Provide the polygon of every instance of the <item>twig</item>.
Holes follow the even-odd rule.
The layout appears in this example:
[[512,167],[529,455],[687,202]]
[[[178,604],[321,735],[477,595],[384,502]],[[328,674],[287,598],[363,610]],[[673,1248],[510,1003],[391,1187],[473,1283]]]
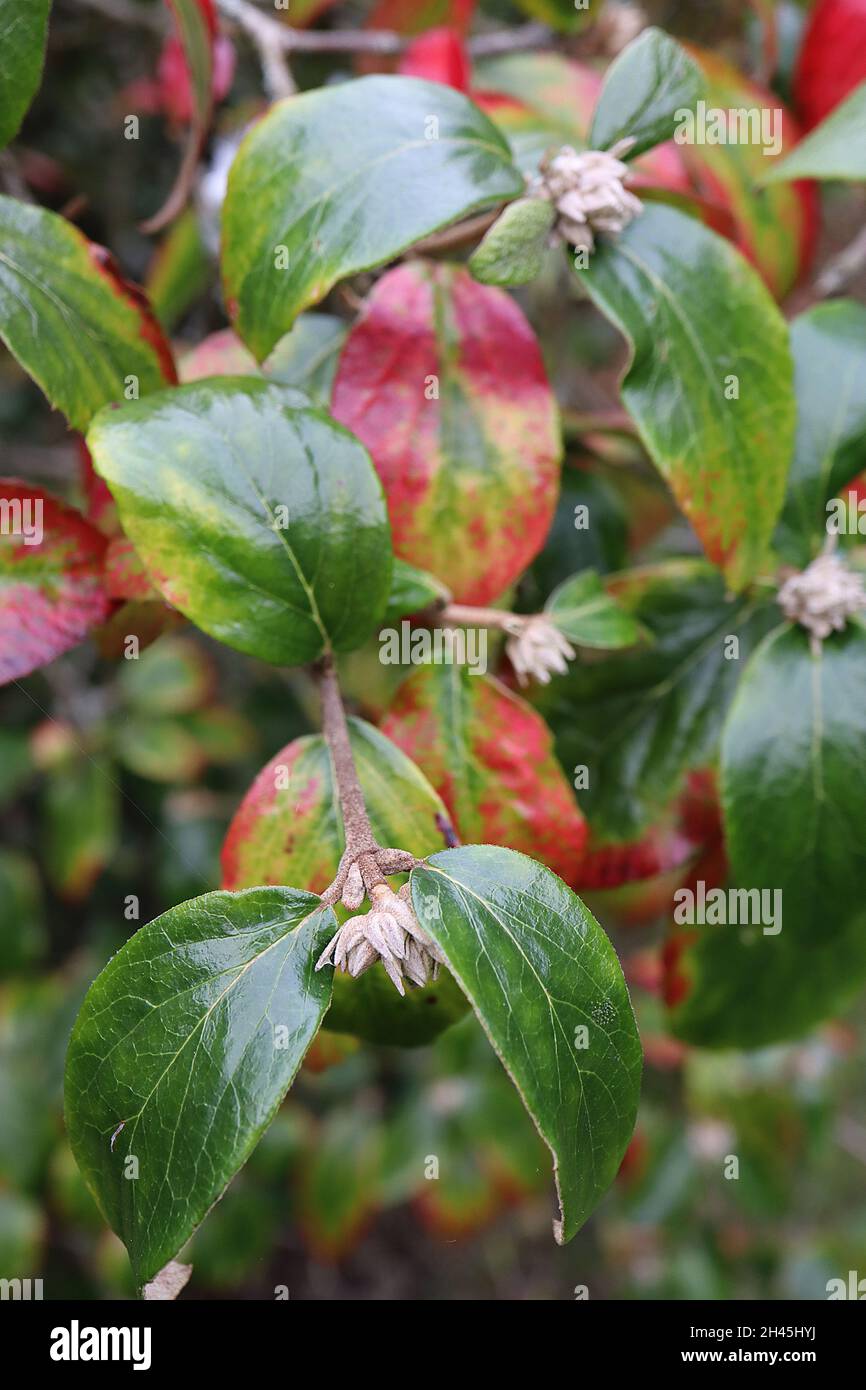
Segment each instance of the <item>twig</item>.
[[323,658],[315,670],[318,679],[321,702],[323,731],[331,756],[338,800],[343,820],[345,848],[335,880],[322,896],[323,902],[332,905],[339,900],[350,868],[357,861],[367,890],[384,881],[375,858],[380,848],[374,837],[352,752],[347,721],[333,657],[329,655]]
[[243,0],[218,0],[220,10],[229,18],[234,19],[253,41],[258,51],[266,94],[273,101],[293,94],[297,89],[287,61],[286,48],[282,42],[284,27]]
[[866,265],[866,226],[864,226],[846,247],[830,259],[816,279],[814,287],[814,296],[819,299],[828,298],[840,292]]
[[[392,30],[356,29],[301,30],[290,27],[265,14],[248,0],[216,0],[218,8],[225,16],[234,20],[253,37],[284,53],[301,52],[332,53],[369,53],[387,56],[400,54],[413,40]],[[481,57],[538,46],[550,41],[551,31],[544,25],[532,23],[506,31],[497,31],[471,39],[468,46],[472,56]]]
[[406,256],[425,255],[449,250],[477,241],[497,220],[502,210],[501,204],[495,209],[458,223],[441,232],[430,235],[417,242],[406,252]]

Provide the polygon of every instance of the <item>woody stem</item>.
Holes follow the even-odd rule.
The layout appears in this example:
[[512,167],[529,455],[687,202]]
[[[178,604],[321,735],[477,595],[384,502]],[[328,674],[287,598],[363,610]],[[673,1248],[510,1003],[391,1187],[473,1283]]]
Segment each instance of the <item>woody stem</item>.
[[321,704],[323,733],[329,749],[344,829],[345,849],[337,877],[322,896],[324,902],[338,902],[350,864],[357,862],[367,891],[384,881],[375,857],[379,847],[373,834],[351,747],[347,721],[333,656],[327,653],[314,669],[318,681]]

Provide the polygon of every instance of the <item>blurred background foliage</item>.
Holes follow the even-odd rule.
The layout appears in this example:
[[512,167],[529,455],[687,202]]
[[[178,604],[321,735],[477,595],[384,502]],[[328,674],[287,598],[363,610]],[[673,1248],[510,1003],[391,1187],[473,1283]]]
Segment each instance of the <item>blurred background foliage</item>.
[[[798,1045],[754,1053],[699,1053],[665,1036],[659,995],[661,923],[623,913],[613,936],[631,984],[647,1055],[641,1119],[615,1188],[571,1247],[553,1245],[550,1159],[473,1018],[467,1017],[428,1047],[401,1052],[322,1032],[268,1135],[185,1252],[195,1271],[185,1297],[341,1299],[570,1299],[587,1285],[590,1298],[824,1298],[827,1279],[866,1269],[864,1015],[833,1024]],[[237,804],[261,765],[292,738],[314,728],[312,695],[301,677],[288,677],[218,647],[151,604],[146,613],[125,609],[118,625],[0,696],[0,1277],[43,1276],[47,1297],[122,1298],[134,1294],[125,1252],[97,1213],[64,1141],[60,1081],[68,1032],[87,984],[132,931],[171,905],[219,885],[219,848]],[[182,346],[225,326],[214,263],[215,217],[205,186],[197,204],[155,247],[136,229],[172,183],[179,132],[157,101],[134,145],[119,137],[124,114],[146,105],[162,42],[162,0],[54,0],[46,82],[0,175],[6,189],[67,213],[91,237],[111,247],[129,275],[149,285],[161,317]],[[560,510],[547,547],[521,585],[517,605],[531,612],[562,578],[587,565],[606,573],[657,551],[689,551],[693,543],[628,429],[587,430],[586,414],[613,408],[621,348],[610,328],[567,294],[554,267],[519,297],[542,337],[571,449]],[[0,354],[1,472],[27,477],[82,506],[90,485],[75,439],[7,354]],[[655,21],[745,63],[755,49],[753,7],[713,0],[646,4]],[[215,169],[262,100],[256,55],[238,38],[236,75],[210,150]],[[391,673],[363,651],[345,662],[345,680],[363,712],[374,718],[386,702]],[[779,90],[786,88],[803,7],[783,4]],[[827,236],[844,242],[859,196],[830,192]],[[318,85],[348,60],[305,58],[293,65],[300,86]],[[545,7],[496,2],[483,6],[482,23],[515,24]],[[142,657],[125,662],[117,633],[142,632]],[[333,10],[339,23],[364,22],[372,6],[346,3]],[[574,507],[589,502],[597,524],[575,533]],[[739,1179],[724,1178],[726,1156],[739,1156]],[[338,294],[325,307],[349,315]]]

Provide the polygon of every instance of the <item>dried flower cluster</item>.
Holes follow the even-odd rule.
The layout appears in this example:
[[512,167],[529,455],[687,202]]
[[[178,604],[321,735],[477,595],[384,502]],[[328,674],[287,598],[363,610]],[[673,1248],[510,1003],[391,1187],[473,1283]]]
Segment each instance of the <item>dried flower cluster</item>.
[[579,248],[594,250],[596,232],[620,233],[643,211],[641,201],[624,186],[630,173],[629,167],[619,158],[634,143],[628,138],[617,143],[607,151],[590,151],[579,153],[570,147],[564,147],[543,165],[538,180],[531,190],[534,195],[552,200],[559,215],[555,235]]
[[778,601],[786,617],[804,627],[810,634],[813,651],[820,649],[820,643],[833,632],[842,630],[850,617],[866,609],[866,591],[862,576],[850,570],[836,554],[825,552],[810,564],[804,571],[791,575],[779,590]]
[[567,661],[574,659],[576,652],[566,638],[546,615],[541,614],[528,617],[510,615],[504,628],[510,635],[506,645],[506,652],[522,687],[534,679],[542,684],[548,684],[552,674],[563,674],[567,669]]
[[[369,912],[349,918],[333,936],[317,962],[317,971],[329,963],[353,977],[358,977],[379,960],[400,994],[405,995],[404,979],[419,987],[437,978],[440,963],[444,965],[444,958],[438,947],[422,929],[412,908],[407,885],[397,894],[383,882],[370,890],[371,906]],[[364,900],[356,898],[360,871],[355,877],[351,870],[341,901],[353,911]]]

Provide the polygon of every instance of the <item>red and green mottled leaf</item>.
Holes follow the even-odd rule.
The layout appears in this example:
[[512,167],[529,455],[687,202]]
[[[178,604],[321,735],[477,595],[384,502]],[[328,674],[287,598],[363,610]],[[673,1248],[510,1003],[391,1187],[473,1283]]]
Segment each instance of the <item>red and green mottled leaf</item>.
[[553,755],[551,734],[542,717],[499,683],[454,665],[426,667],[406,679],[381,725],[384,732],[415,761],[444,800],[462,840],[502,845],[522,851],[546,864],[567,881],[573,880],[588,832],[571,789]]
[[337,281],[388,262],[417,241],[460,218],[521,194],[524,182],[499,131],[467,97],[443,85],[403,76],[372,76],[303,93],[276,104],[246,137],[232,166],[223,214],[223,278],[226,304],[238,333],[261,361],[306,308],[320,301]]
[[391,271],[379,281],[348,338],[338,366],[333,395],[333,413],[367,445],[385,489],[396,554],[446,581],[458,601],[483,604],[502,594],[539,552],[552,520],[558,488],[560,441],[557,410],[536,338],[518,306],[505,292],[478,285],[462,267],[414,262]]
[[106,618],[110,605],[102,574],[106,539],[78,514],[39,489],[17,479],[0,479],[0,683],[15,680],[46,664],[75,645]]
[[[332,767],[326,743],[321,735],[308,735],[289,743],[264,767],[242,801],[229,828],[222,852],[223,886],[229,889],[288,882],[320,894],[334,878],[345,844],[341,817],[335,794]],[[446,807],[415,764],[376,729],[361,720],[350,719],[350,740],[374,833],[381,845],[405,848],[420,858],[444,846],[442,823],[447,820]]]
[[[334,878],[345,843],[340,811],[335,796],[332,767],[325,740],[317,734],[294,740],[268,763],[247,793],[230,826],[221,854],[224,886],[231,888],[288,881],[320,893]],[[373,830],[379,844],[407,849],[421,859],[449,841],[450,825],[444,804],[417,767],[379,731],[360,720],[349,719],[352,748]],[[428,1042],[466,1012],[465,1000],[448,975],[401,1000],[379,965],[355,981],[337,973],[334,978],[334,998],[327,1025],[333,1031],[351,1033],[373,1042],[416,1045]]]
[[85,431],[93,415],[105,404],[126,399],[133,387],[140,396],[177,380],[171,350],[141,290],[123,278],[109,253],[56,213],[0,195],[0,338],[53,404],[78,429]]
[[105,556],[105,586],[109,597],[115,600],[144,600],[158,596],[131,541],[126,536],[115,536],[109,541]]
[[48,22],[51,0],[0,0],[0,50],[3,54],[0,69],[0,148],[6,145],[16,134],[41,81],[47,37]]
[[742,590],[763,565],[783,499],[792,454],[796,415],[787,325],[762,282],[731,245],[693,219],[661,204],[648,206],[619,238],[603,240],[579,276],[592,300],[629,341],[630,361],[621,388],[622,398],[650,455],[694,528],[709,558],[722,568],[732,588]]

